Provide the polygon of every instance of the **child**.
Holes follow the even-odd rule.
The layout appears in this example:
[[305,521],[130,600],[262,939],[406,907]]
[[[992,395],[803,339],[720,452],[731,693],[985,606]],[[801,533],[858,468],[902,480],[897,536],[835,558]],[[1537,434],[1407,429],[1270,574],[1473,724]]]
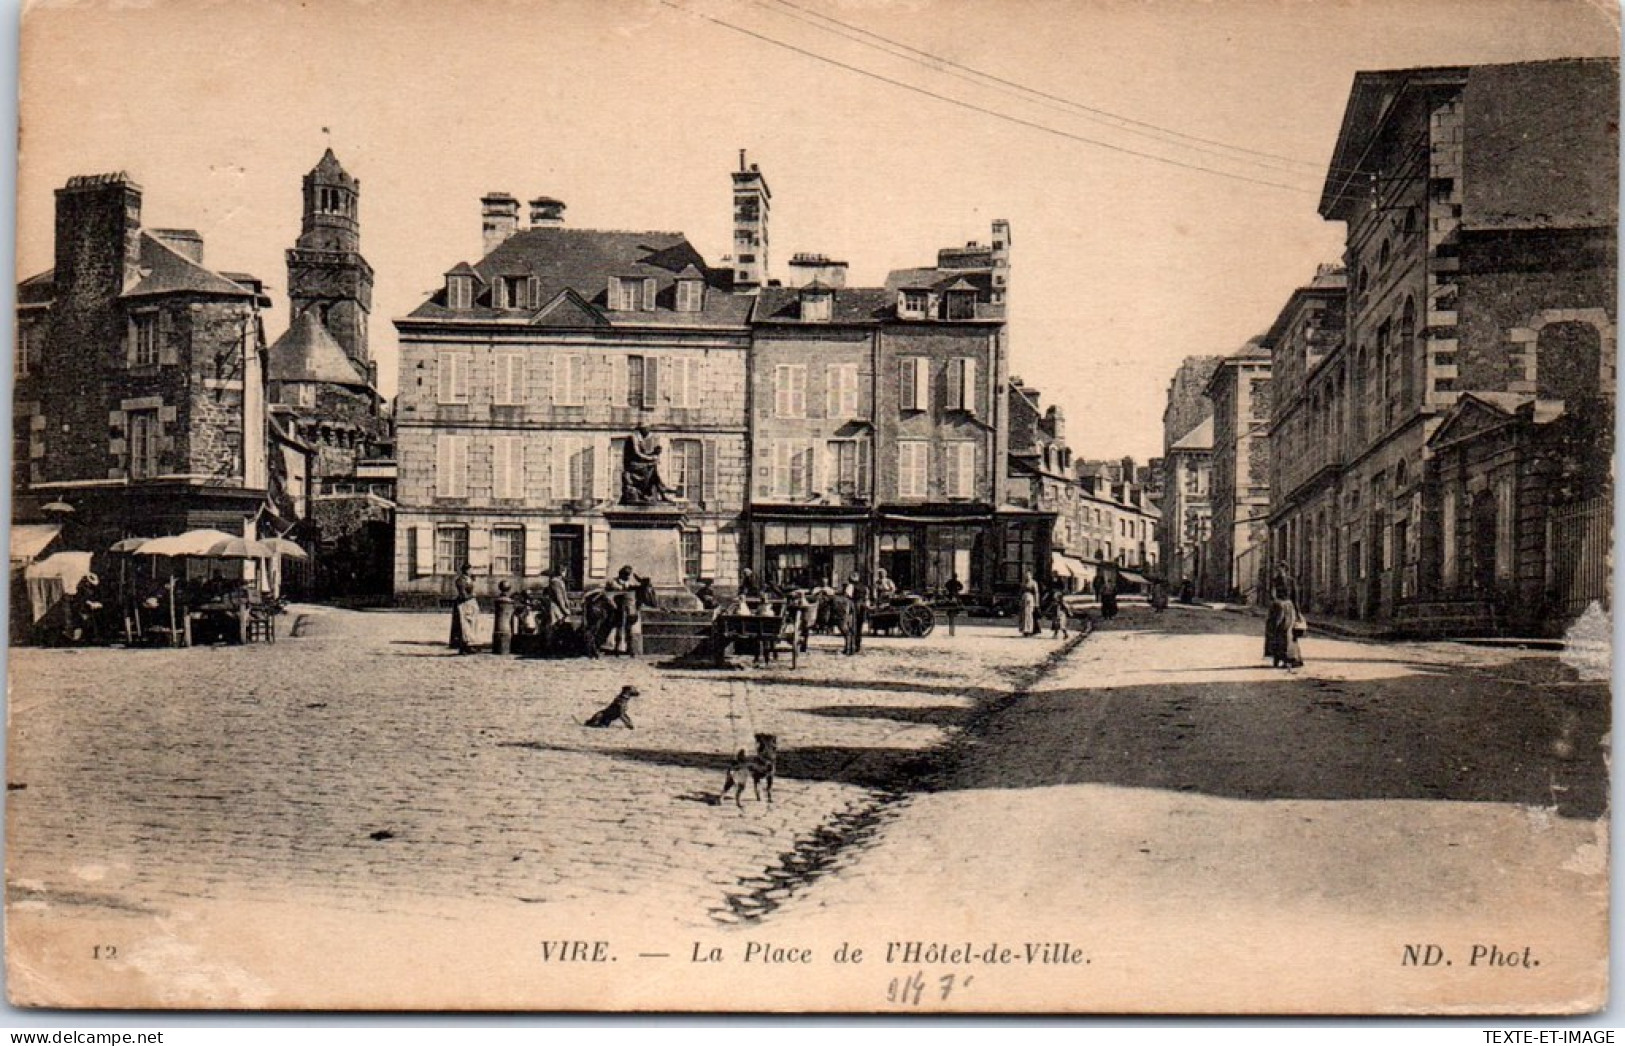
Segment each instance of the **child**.
[[511,594],[511,583],[503,580],[498,587],[498,595],[494,604],[494,616],[493,639],[491,649],[492,654],[505,655],[509,653],[516,615],[516,602]]
[[1052,623],[1052,638],[1058,638],[1065,639],[1069,637],[1069,625],[1070,615],[1061,590],[1056,588],[1051,590],[1050,599],[1050,612]]

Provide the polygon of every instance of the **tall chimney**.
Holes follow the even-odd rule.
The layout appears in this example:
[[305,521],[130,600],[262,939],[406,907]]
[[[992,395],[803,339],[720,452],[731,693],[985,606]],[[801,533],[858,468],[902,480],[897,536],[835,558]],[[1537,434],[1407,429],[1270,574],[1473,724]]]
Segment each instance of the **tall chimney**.
[[139,278],[142,190],[126,173],[73,176],[56,194],[55,251],[55,277],[58,295],[65,295],[69,287],[86,289],[100,295],[116,295]]
[[754,290],[766,285],[768,280],[768,223],[771,195],[765,178],[756,164],[747,166],[745,150],[740,149],[740,170],[732,174],[734,211],[733,256],[735,287],[742,290]]
[[519,201],[509,193],[495,192],[481,197],[482,210],[483,254],[488,255],[518,231],[520,210]]
[[1011,244],[1010,223],[1005,219],[993,220],[991,233],[992,279],[992,303],[997,304],[1004,304],[1007,296],[1010,265],[1010,248]]

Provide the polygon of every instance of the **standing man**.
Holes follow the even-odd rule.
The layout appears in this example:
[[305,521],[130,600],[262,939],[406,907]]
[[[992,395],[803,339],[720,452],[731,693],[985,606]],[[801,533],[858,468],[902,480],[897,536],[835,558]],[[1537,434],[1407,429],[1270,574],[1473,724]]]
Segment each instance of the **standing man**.
[[849,655],[860,653],[869,595],[867,586],[862,582],[860,574],[854,570],[843,587],[841,595],[849,603],[844,623],[844,640],[843,653]]

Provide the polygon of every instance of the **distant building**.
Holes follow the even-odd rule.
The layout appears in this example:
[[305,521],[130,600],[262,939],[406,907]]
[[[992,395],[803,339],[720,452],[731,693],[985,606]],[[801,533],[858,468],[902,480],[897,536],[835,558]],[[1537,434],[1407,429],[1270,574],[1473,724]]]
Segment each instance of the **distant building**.
[[253,536],[268,503],[268,432],[261,310],[270,304],[258,279],[205,266],[203,239],[193,230],[142,227],[143,191],[125,173],[73,177],[56,194],[55,267],[19,284],[14,426],[14,520],[39,522],[43,505],[53,501],[71,506],[72,547],[96,551],[125,536],[152,537],[205,526]]
[[1161,514],[1159,533],[1160,560],[1171,584],[1176,590],[1187,579],[1198,593],[1210,591],[1206,580],[1212,572],[1205,554],[1212,527],[1210,499],[1213,439],[1212,406],[1204,391],[1223,357],[1219,356],[1186,356],[1170,381],[1163,416],[1163,451],[1157,501]]
[[1253,339],[1237,352],[1222,359],[1209,381],[1205,394],[1213,405],[1210,562],[1203,594],[1210,598],[1260,601],[1259,581],[1267,551],[1269,500],[1269,435],[1271,412],[1271,359],[1261,339]]
[[1151,501],[1145,482],[1147,469],[1126,457],[1121,459],[1077,462],[1074,466],[1080,490],[1077,512],[1080,522],[1078,526],[1087,562],[1110,563],[1129,569],[1129,574],[1119,573],[1130,581],[1143,584],[1149,576],[1162,574],[1160,551],[1161,509]]
[[1040,391],[1012,376],[1008,385],[1009,419],[1009,468],[1005,499],[1009,505],[1054,514],[1050,563],[1041,576],[1059,578],[1072,590],[1086,587],[1094,578],[1097,550],[1087,537],[1086,518],[1080,507],[1083,491],[1075,473],[1071,449],[1067,442],[1064,412],[1057,405],[1042,408]]
[[1343,401],[1340,372],[1328,362],[1341,355],[1345,331],[1346,271],[1340,266],[1321,266],[1311,282],[1293,292],[1263,340],[1272,358],[1271,383],[1270,527],[1274,540],[1271,564],[1284,564],[1294,578],[1298,600],[1318,613],[1341,597],[1330,539],[1331,521],[1337,518],[1340,489],[1343,416],[1335,406]]

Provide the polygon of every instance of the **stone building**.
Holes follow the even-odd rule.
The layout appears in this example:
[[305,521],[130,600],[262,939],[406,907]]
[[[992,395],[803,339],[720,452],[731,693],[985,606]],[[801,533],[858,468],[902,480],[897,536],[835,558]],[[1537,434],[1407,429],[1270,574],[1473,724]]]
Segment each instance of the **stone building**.
[[[704,577],[733,579],[739,569],[746,480],[746,364],[752,296],[733,293],[730,273],[711,269],[682,233],[577,230],[564,226],[562,202],[542,196],[532,201],[529,226],[521,229],[518,200],[505,193],[482,199],[483,258],[450,266],[443,288],[396,324],[401,340],[396,442],[400,471],[394,580],[397,599],[406,603],[441,599],[464,561],[473,567],[485,593],[504,579],[534,578],[549,566],[561,569],[573,589],[601,582],[625,562],[666,588]],[[663,444],[660,468],[671,502],[627,504],[620,481],[626,441],[641,423]]]
[[1079,488],[1077,529],[1086,560],[1096,563],[1113,563],[1128,570],[1118,571],[1118,577],[1143,585],[1152,575],[1161,575],[1160,541],[1161,510],[1152,500],[1146,483],[1147,469],[1127,457],[1121,459],[1077,462],[1075,468]]
[[1346,273],[1341,266],[1321,266],[1311,282],[1295,290],[1263,339],[1271,358],[1272,417],[1271,421],[1270,530],[1272,537],[1271,567],[1285,564],[1295,581],[1299,603],[1316,613],[1330,610],[1344,595],[1335,578],[1336,564],[1329,537],[1338,526],[1342,430],[1340,374],[1335,361],[1341,358],[1345,328]]
[[[1508,426],[1524,426],[1517,445],[1556,417],[1553,405],[1561,398],[1571,433],[1557,442],[1575,447],[1573,432],[1598,430],[1594,411],[1611,409],[1615,349],[1618,71],[1615,60],[1587,59],[1359,73],[1355,80],[1320,204],[1322,217],[1347,224],[1347,329],[1343,344],[1319,364],[1338,504],[1306,539],[1276,536],[1276,550],[1291,563],[1304,547],[1321,549],[1327,609],[1420,632],[1481,627],[1472,621],[1513,628],[1510,609],[1546,605],[1567,569],[1557,562],[1567,539],[1553,532],[1561,510],[1602,497],[1594,466],[1572,452],[1554,474],[1593,477],[1587,482],[1546,482],[1530,455],[1459,447],[1471,430],[1490,443],[1512,438]],[[1302,446],[1282,445],[1276,454],[1304,454]]]
[[374,273],[360,251],[360,182],[347,173],[329,148],[304,179],[301,234],[287,253],[290,324],[270,348],[270,396],[288,433],[313,449],[308,510],[291,534],[315,553],[312,576],[301,577],[311,595],[352,596],[389,593],[393,564],[394,469],[392,423],[377,387],[377,370],[367,338]]
[[1087,515],[1082,511],[1083,489],[1074,470],[1072,451],[1066,440],[1065,415],[1058,405],[1042,408],[1040,391],[1012,376],[1008,385],[1009,416],[1009,469],[1005,499],[1008,505],[1053,514],[1050,562],[1044,576],[1059,578],[1071,591],[1087,586],[1093,579],[1095,571],[1092,561],[1099,553],[1087,536]]
[[1269,509],[1270,357],[1260,338],[1254,338],[1233,354],[1222,359],[1210,378],[1205,392],[1213,406],[1211,491],[1211,534],[1202,594],[1211,599],[1258,601],[1258,581],[1267,551]]
[[14,519],[37,521],[42,504],[55,501],[72,506],[73,548],[98,549],[124,536],[157,536],[205,526],[252,535],[268,502],[265,346],[261,310],[270,304],[258,279],[205,267],[203,239],[193,230],[142,227],[143,190],[124,173],[73,177],[56,194],[54,267],[19,284],[14,413]]
[[854,288],[816,277],[798,288],[764,288],[754,314],[751,364],[753,465],[751,479],[752,562],[770,582],[838,575],[846,565],[885,569],[903,590],[935,591],[956,575],[968,590],[989,593],[1017,586],[1023,569],[1040,570],[1049,558],[1049,516],[999,504],[1005,487],[1007,347],[1004,308],[1009,262],[1009,223],[997,221],[990,244],[943,250],[934,267],[893,271],[883,288]]
[[1221,356],[1186,356],[1170,381],[1164,410],[1159,507],[1163,524],[1159,527],[1159,556],[1172,585],[1177,587],[1184,578],[1196,585],[1205,572],[1201,552],[1210,536],[1211,516],[1208,494],[1211,480],[1212,406],[1203,393]]

